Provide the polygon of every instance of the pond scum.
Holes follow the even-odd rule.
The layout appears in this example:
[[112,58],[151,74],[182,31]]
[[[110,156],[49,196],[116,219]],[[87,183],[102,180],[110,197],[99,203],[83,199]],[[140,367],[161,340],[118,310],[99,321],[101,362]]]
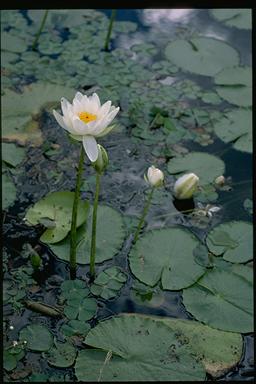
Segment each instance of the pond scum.
[[[119,21],[120,10],[109,10],[110,19],[103,11],[85,10],[26,10],[1,12],[2,78],[2,106],[3,262],[4,343],[3,348],[4,382],[202,381],[239,379],[250,380],[253,376],[252,334],[253,330],[251,153],[252,149],[252,77],[250,53],[217,34],[229,31],[229,35],[250,41],[251,9],[171,10],[135,10],[148,28],[147,33],[135,21]],[[247,167],[246,179],[235,166],[237,161]],[[217,32],[208,34],[206,27],[210,22]]]

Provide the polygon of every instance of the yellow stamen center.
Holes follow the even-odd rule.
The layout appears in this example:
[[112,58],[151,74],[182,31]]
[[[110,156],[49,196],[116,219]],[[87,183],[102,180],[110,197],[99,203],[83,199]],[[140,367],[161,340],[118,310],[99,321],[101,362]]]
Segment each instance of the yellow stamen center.
[[78,115],[80,119],[81,120],[85,123],[88,123],[92,121],[96,120],[97,116],[93,114],[86,112],[80,112]]

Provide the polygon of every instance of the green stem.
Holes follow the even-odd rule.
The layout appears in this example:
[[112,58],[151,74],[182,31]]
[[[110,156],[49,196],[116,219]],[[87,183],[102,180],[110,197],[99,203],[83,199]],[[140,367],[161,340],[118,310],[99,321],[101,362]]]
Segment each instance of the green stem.
[[40,27],[37,33],[32,46],[32,50],[35,50],[37,44],[40,36],[44,27],[47,17],[49,10],[46,10],[42,19]]
[[144,222],[146,216],[149,209],[150,205],[153,195],[153,193],[155,189],[155,187],[152,187],[152,188],[149,195],[148,199],[144,207],[144,209],[140,220],[136,231],[134,237],[133,243],[137,243],[136,242],[138,239],[139,234],[142,226]]
[[70,273],[71,279],[75,275],[74,273],[76,269],[76,253],[77,241],[76,237],[77,217],[77,212],[81,183],[83,167],[84,159],[84,149],[82,144],[80,155],[78,168],[77,173],[76,184],[75,193],[72,212],[71,233],[70,238]]
[[91,279],[94,279],[95,275],[95,265],[96,245],[96,234],[97,216],[98,200],[99,196],[100,184],[100,179],[101,175],[97,171],[96,176],[96,186],[94,202],[93,209],[93,213],[92,230],[91,243],[90,262],[90,271]]
[[107,34],[106,38],[105,43],[104,49],[107,50],[108,50],[109,43],[112,30],[113,24],[116,14],[116,10],[114,8],[112,11],[110,20]]

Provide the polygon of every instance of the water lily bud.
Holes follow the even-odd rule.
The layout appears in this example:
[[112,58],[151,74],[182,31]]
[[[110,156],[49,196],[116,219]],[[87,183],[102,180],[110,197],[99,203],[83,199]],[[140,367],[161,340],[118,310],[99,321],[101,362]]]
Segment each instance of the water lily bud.
[[221,176],[218,176],[215,180],[215,184],[219,186],[223,186],[225,183],[225,178],[222,174]]
[[192,197],[198,185],[199,177],[193,173],[189,173],[184,175],[178,179],[175,183],[174,188],[174,194],[175,198],[182,200],[193,198]]
[[163,172],[159,169],[153,166],[152,166],[150,167],[149,167],[147,172],[147,176],[145,176],[146,181],[153,187],[159,187],[163,185],[164,176]]
[[103,146],[102,146],[98,144],[97,143],[98,147],[98,157],[96,161],[91,163],[93,166],[98,173],[102,173],[106,169],[109,162],[108,155],[106,151]]

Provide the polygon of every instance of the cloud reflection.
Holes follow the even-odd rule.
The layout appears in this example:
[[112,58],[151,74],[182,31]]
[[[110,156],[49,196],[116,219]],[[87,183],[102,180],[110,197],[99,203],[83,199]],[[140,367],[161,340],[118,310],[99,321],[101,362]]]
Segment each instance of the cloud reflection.
[[149,25],[165,22],[172,21],[172,22],[187,23],[190,18],[196,11],[195,9],[144,9],[142,15],[142,19],[144,24]]

